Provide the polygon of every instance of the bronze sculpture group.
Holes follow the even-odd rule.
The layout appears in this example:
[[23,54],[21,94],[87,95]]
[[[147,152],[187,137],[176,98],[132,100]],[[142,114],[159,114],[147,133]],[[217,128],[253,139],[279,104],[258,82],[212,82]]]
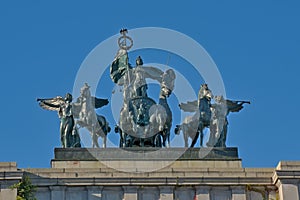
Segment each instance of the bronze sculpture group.
[[[209,128],[210,132],[209,140],[206,144],[207,147],[226,147],[227,129],[228,123],[227,119],[227,115],[231,112],[238,112],[243,108],[243,104],[246,103],[250,104],[250,101],[239,101],[225,100],[223,96],[213,96],[213,95],[207,84],[202,84],[200,88],[198,96],[198,100],[192,101],[193,102],[182,103],[178,106],[184,111],[189,112],[193,112],[194,114],[185,118],[182,124],[176,125],[175,132],[178,135],[182,130],[184,138],[185,147],[188,147],[188,138],[190,137],[192,140],[191,147],[194,147],[200,135],[200,146],[203,146],[203,136],[204,138],[203,129],[205,128]],[[211,104],[212,97],[215,101],[215,104]]]
[[[113,82],[122,88],[123,94],[123,104],[120,114],[119,122],[115,128],[115,132],[120,134],[119,147],[131,147],[135,146],[144,147],[170,147],[170,132],[172,124],[172,112],[169,106],[167,99],[171,94],[174,89],[176,75],[172,69],[162,70],[152,66],[144,66],[142,58],[138,56],[134,68],[128,61],[128,50],[133,46],[133,40],[127,36],[127,30],[123,28],[120,32],[122,36],[118,39],[119,49],[110,67],[110,76]],[[101,115],[96,114],[95,110],[109,103],[107,99],[101,99],[91,96],[90,87],[86,82],[81,89],[80,95],[75,102],[72,102],[72,95],[67,93],[65,98],[59,96],[54,98],[46,99],[38,99],[40,106],[45,109],[58,111],[60,122],[60,127],[61,143],[63,148],[81,147],[80,138],[78,132],[80,128],[85,128],[91,133],[92,141],[92,147],[99,147],[98,141],[98,137],[101,137],[103,141],[103,148],[105,148],[107,135],[111,129],[105,117]],[[207,147],[226,147],[227,127],[228,126],[227,115],[231,112],[237,112],[242,109],[244,103],[251,103],[246,101],[236,101],[226,100],[221,96],[214,96],[207,84],[202,84],[199,91],[197,100],[190,102],[179,104],[180,109],[187,112],[194,112],[193,115],[185,118],[182,124],[176,125],[175,134],[179,134],[182,130],[184,137],[185,147],[188,147],[188,137],[192,139],[191,148],[195,145],[200,135],[200,146],[203,146],[203,130],[208,127],[210,131],[209,141],[206,144]],[[148,87],[146,79],[149,78],[156,81],[160,84],[160,91],[158,103],[148,96],[147,91]],[[214,103],[210,102],[214,99]]]
[[[114,82],[123,88],[123,106],[121,110],[119,123],[115,130],[120,133],[120,147],[145,146],[159,147],[164,146],[169,146],[170,139],[170,132],[172,121],[172,114],[169,106],[167,102],[167,99],[174,88],[175,72],[171,69],[169,69],[164,72],[157,68],[149,66],[143,66],[143,62],[140,56],[136,59],[136,67],[132,67],[128,62],[128,53],[121,48],[111,66],[111,77]],[[148,97],[147,90],[148,86],[145,78],[150,78],[157,81],[160,85],[159,103],[156,103],[152,98]]]
[[98,137],[101,137],[103,140],[103,147],[106,148],[106,137],[108,132],[110,132],[110,127],[104,116],[96,114],[95,109],[96,109],[108,104],[108,99],[101,99],[91,96],[89,87],[87,83],[85,83],[80,92],[80,96],[78,97],[76,102],[72,102],[72,94],[67,93],[65,99],[59,96],[54,98],[44,99],[37,99],[41,107],[47,110],[52,110],[57,111],[60,119],[60,126],[61,144],[63,148],[77,147],[81,147],[80,138],[78,132],[79,128],[85,128],[91,133],[92,141],[92,147],[99,147],[98,141]]

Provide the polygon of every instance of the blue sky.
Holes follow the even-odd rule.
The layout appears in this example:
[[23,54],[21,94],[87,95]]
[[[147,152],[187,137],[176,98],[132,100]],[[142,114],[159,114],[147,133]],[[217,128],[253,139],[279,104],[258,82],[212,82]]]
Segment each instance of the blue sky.
[[[300,88],[299,84],[300,20],[300,2],[296,0],[284,1],[280,0],[248,1],[192,1],[130,1],[52,1],[29,0],[25,1],[0,1],[0,67],[2,91],[1,100],[1,132],[0,161],[16,161],[19,167],[49,167],[53,155],[54,147],[59,147],[59,121],[56,113],[42,110],[36,102],[36,97],[52,97],[72,91],[77,72],[86,56],[102,41],[118,33],[121,28],[160,27],[172,29],[183,33],[194,39],[204,47],[216,64],[222,76],[226,89],[228,99],[250,100],[252,105],[248,105],[239,113],[230,114],[227,146],[235,146],[239,148],[239,154],[243,161],[243,167],[274,167],[281,160],[300,160],[299,133]],[[167,57],[155,58],[155,54],[145,51],[143,57],[148,62],[157,62],[166,63]],[[96,91],[97,96],[104,98],[112,92],[108,89],[102,89]],[[191,83],[196,89],[201,84],[200,80]],[[112,132],[110,138],[114,140],[118,138]],[[185,70],[193,77],[193,71]],[[108,83],[105,87],[110,88],[113,83]],[[109,108],[105,108],[99,113],[104,113]],[[112,126],[116,122],[110,121]]]

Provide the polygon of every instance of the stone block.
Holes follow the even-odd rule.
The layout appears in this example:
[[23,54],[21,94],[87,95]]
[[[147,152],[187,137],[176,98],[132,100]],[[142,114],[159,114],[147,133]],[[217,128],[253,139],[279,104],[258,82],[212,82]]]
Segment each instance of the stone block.
[[250,200],[263,200],[263,197],[261,193],[252,191],[247,191],[246,196],[248,197],[245,199]]
[[216,200],[232,200],[232,195],[230,190],[228,189],[230,188],[224,187],[214,187],[211,191],[211,199]]
[[[126,199],[123,193],[123,189],[120,187],[104,187],[102,191],[102,193],[101,200],[109,200],[118,199],[122,200],[120,199],[125,199],[127,200],[127,198]],[[131,200],[131,198],[128,198],[129,199]],[[134,199],[133,197],[132,199]]]
[[160,198],[160,200],[171,200],[175,199],[173,197],[173,191],[174,187],[172,186],[167,186],[161,185],[163,186],[159,186]]
[[232,200],[246,200],[246,187],[244,186],[231,186],[232,194]]
[[210,200],[210,193],[211,187],[209,186],[196,186],[195,188],[196,190],[197,200]]
[[160,192],[158,188],[159,187],[139,187],[138,190],[138,199],[147,200],[160,200]]
[[174,195],[174,199],[190,200],[195,199],[196,193],[195,189],[191,187],[176,187],[175,190]]
[[68,187],[66,190],[66,200],[86,200],[87,195],[88,195],[87,191],[85,187]]
[[0,162],[0,172],[3,171],[17,171],[17,163],[15,162]]
[[276,170],[300,170],[300,161],[280,161],[276,168]]
[[287,200],[299,200],[299,190],[298,185],[292,184],[288,184],[284,183],[286,184],[279,184],[279,195],[280,199]]
[[17,189],[0,189],[0,200],[16,200],[17,194]]
[[125,200],[129,199],[127,200],[137,200],[138,198],[138,187],[134,186],[123,186],[124,194],[124,195],[123,199]]
[[35,197],[39,200],[51,200],[51,195],[49,187],[38,187],[36,192],[35,193]]
[[50,186],[51,196],[51,200],[65,199],[65,193],[66,187],[64,186]]
[[101,186],[88,186],[86,187],[88,195],[87,200],[100,200],[102,197],[102,193],[103,187]]

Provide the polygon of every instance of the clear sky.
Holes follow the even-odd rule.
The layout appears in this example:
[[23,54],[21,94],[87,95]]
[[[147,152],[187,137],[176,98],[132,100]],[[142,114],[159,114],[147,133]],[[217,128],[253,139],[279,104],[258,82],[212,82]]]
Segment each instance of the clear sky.
[[[1,130],[0,161],[16,161],[19,167],[49,167],[53,156],[54,147],[60,147],[59,130],[59,120],[56,113],[42,110],[36,102],[36,97],[52,97],[72,91],[77,72],[87,55],[102,41],[118,33],[121,28],[133,29],[143,27],[161,27],[178,31],[192,38],[204,47],[218,67],[225,84],[227,99],[250,100],[252,105],[248,105],[239,113],[230,114],[227,146],[237,147],[244,167],[275,167],[280,160],[300,160],[300,150],[299,146],[300,132],[298,126],[300,122],[299,112],[300,90],[299,79],[300,57],[300,0],[284,0],[244,1],[237,0],[223,1],[160,1],[156,0],[148,1],[56,1],[27,0],[25,1],[0,1],[0,40],[1,106]],[[166,64],[168,56],[145,50],[142,56],[145,62]],[[103,86],[99,85],[96,92],[97,96],[110,99],[112,83],[108,82]],[[182,70],[191,79],[191,83],[196,91],[203,80],[193,78],[193,70],[187,66]],[[116,134],[110,133],[109,137],[114,144],[119,142]],[[109,108],[104,108],[98,113],[105,114]],[[176,59],[171,58],[169,65],[175,64]],[[136,56],[133,51],[132,64]],[[116,124],[109,119],[112,127]],[[171,108],[178,109],[176,105]]]

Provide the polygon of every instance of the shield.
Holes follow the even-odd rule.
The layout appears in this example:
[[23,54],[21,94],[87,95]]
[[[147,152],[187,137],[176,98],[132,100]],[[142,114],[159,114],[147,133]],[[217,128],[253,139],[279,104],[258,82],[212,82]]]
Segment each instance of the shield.
[[150,120],[149,111],[151,107],[157,103],[154,100],[148,97],[135,97],[137,98],[132,98],[129,102],[129,112],[131,112],[133,116],[133,120],[135,124],[142,126],[145,126],[149,124],[149,118]]

